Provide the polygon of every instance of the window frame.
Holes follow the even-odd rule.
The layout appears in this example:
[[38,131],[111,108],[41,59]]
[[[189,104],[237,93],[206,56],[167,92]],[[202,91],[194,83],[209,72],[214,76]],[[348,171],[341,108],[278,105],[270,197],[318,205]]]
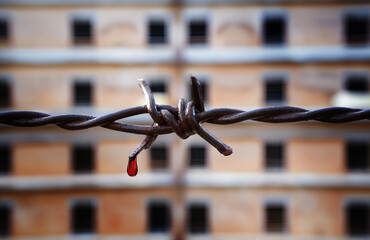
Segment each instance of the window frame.
[[7,45],[11,43],[12,39],[12,20],[8,13],[0,13],[0,20],[4,20],[4,21],[6,24],[6,29],[7,27],[6,33],[7,31],[6,37],[4,39],[0,37],[0,44],[3,45]]
[[[207,156],[209,155],[207,146],[203,144],[195,144],[195,143],[188,146],[188,168],[192,170],[199,169],[204,169],[208,168],[208,158]],[[200,148],[204,149],[204,163],[202,166],[198,165],[192,165],[192,149],[196,149],[194,148]]]
[[[264,96],[263,100],[265,105],[269,106],[270,105],[283,105],[288,103],[289,92],[289,88],[288,84],[289,84],[288,76],[286,73],[282,73],[278,72],[279,73],[269,73],[264,75],[263,77],[263,81],[262,81],[264,85],[263,88],[264,92]],[[281,93],[282,97],[281,100],[269,100],[268,97],[268,84],[270,84],[271,83],[281,83],[283,88]]]
[[[71,148],[71,172],[73,175],[90,174],[94,174],[96,171],[96,164],[97,166],[96,159],[96,148],[94,144],[85,144],[87,143],[82,144],[76,143],[77,144],[73,144]],[[91,159],[88,160],[91,162],[91,169],[87,170],[86,169],[82,170],[81,169],[77,170],[76,169],[76,161],[78,161],[76,154],[76,152],[80,147],[80,150],[85,150],[87,149],[91,151],[90,154]]]
[[[99,207],[99,202],[96,198],[90,197],[84,197],[82,198],[74,198],[70,199],[68,203],[69,211],[69,233],[74,236],[85,236],[94,235],[98,233],[98,229]],[[93,228],[92,232],[75,232],[74,229],[74,218],[73,211],[76,206],[80,204],[82,205],[87,203],[92,206],[93,210],[94,218],[92,221],[92,228]]]
[[[95,85],[95,81],[92,80],[92,78],[86,77],[75,77],[72,84],[72,101],[73,107],[78,108],[89,108],[94,107],[95,103],[95,92],[96,88]],[[88,101],[82,101],[78,99],[78,94],[77,85],[88,85],[89,89],[89,97]]]
[[[151,47],[160,46],[165,46],[170,44],[170,22],[167,16],[152,16],[148,18],[146,24],[147,31],[146,38],[147,45]],[[151,39],[152,38],[151,34],[151,30],[150,26],[151,22],[157,22],[163,22],[164,28],[164,41],[162,42],[152,42]]]
[[[284,141],[266,141],[264,145],[264,168],[266,172],[284,172],[286,169],[286,145]],[[268,154],[268,147],[281,147],[281,159],[278,160],[281,162],[281,167],[272,166],[268,166],[269,161]],[[276,160],[277,159],[273,160],[276,161]]]
[[[146,214],[147,218],[146,225],[146,232],[149,234],[170,234],[172,230],[173,224],[173,218],[174,220],[173,211],[173,207],[170,200],[166,198],[160,198],[162,197],[155,198],[151,197],[153,198],[149,198],[146,202]],[[162,231],[152,231],[150,228],[150,215],[149,211],[151,204],[158,204],[156,203],[161,203],[167,206],[168,208],[168,217],[169,217],[168,221],[168,225],[166,230]]]
[[[350,173],[365,173],[370,171],[370,144],[368,140],[356,140],[348,139],[345,143],[345,163],[346,171]],[[350,168],[350,160],[348,155],[349,153],[349,149],[350,145],[358,145],[358,144],[367,146],[367,154],[367,161],[365,160],[367,164],[367,166],[366,167],[362,169],[356,168]]]
[[9,220],[9,225],[7,230],[8,232],[3,235],[2,235],[0,231],[0,238],[5,238],[12,237],[13,235],[14,217],[14,204],[13,200],[9,199],[0,199],[0,207],[3,207],[8,209],[9,211],[9,216],[8,222]]
[[[341,26],[342,44],[347,47],[364,47],[369,46],[370,42],[370,29],[369,31],[370,25],[370,17],[368,14],[368,12],[362,9],[347,9],[342,13],[341,20]],[[360,15],[365,15],[365,18],[367,15],[367,22],[368,26],[367,31],[367,35],[366,37],[367,39],[368,40],[362,43],[348,43],[347,41],[348,39],[346,25],[346,18],[352,16],[358,16]]]
[[[211,215],[211,205],[209,200],[194,199],[189,201],[188,201],[186,205],[186,232],[191,235],[207,235],[211,234],[211,224],[212,226],[211,220],[212,222]],[[190,225],[191,225],[190,221],[191,221],[190,213],[190,209],[192,206],[196,206],[199,205],[205,207],[206,211],[205,216],[205,224],[204,231],[200,232],[196,231],[197,232],[191,231]]]
[[[13,149],[12,144],[8,143],[0,143],[0,149],[4,147],[5,149],[6,147],[9,152],[9,155],[7,160],[8,162],[7,164],[9,169],[8,170],[3,172],[1,170],[0,172],[0,176],[7,176],[12,175],[13,163]],[[1,158],[1,155],[0,157]]]
[[[271,9],[273,10],[268,10],[262,13],[261,19],[260,22],[260,33],[261,45],[264,47],[285,47],[289,45],[289,16],[288,12],[282,9]],[[267,43],[265,37],[266,39],[265,32],[265,21],[270,18],[281,18],[283,22],[283,31],[282,42],[280,43]]]
[[[188,13],[185,19],[185,34],[186,38],[185,40],[186,46],[191,47],[202,47],[207,46],[211,44],[211,24],[212,22],[210,18],[210,15],[206,13],[194,13],[192,14]],[[191,39],[191,34],[190,25],[192,22],[196,22],[197,21],[204,21],[205,25],[205,31],[204,42],[192,42]]]
[[361,235],[362,234],[356,235],[351,235],[349,232],[348,225],[348,221],[347,208],[351,205],[355,204],[359,204],[366,205],[369,209],[368,215],[369,221],[370,223],[370,198],[367,196],[361,195],[357,195],[359,196],[346,196],[342,202],[342,208],[344,219],[344,229],[345,233],[344,233],[346,236],[355,238],[358,237],[366,237],[370,236],[370,229],[369,232],[367,234]]
[[[170,156],[170,149],[167,144],[155,144],[157,145],[153,145],[150,149],[150,167],[151,171],[158,172],[168,171],[170,167],[169,154]],[[159,168],[153,167],[153,161],[163,161],[158,159],[156,160],[154,160],[153,156],[153,152],[155,149],[159,149],[161,148],[165,149],[164,150],[165,159],[163,159],[164,163],[165,166],[163,168]]]
[[13,85],[12,81],[11,76],[10,76],[6,74],[0,74],[0,84],[4,83],[8,89],[7,88],[8,97],[6,107],[4,103],[4,106],[1,106],[0,104],[0,109],[11,109],[13,106]]
[[[73,47],[90,47],[95,45],[96,41],[96,22],[95,15],[91,12],[83,11],[79,11],[75,13],[72,13],[69,20],[70,36],[70,42]],[[76,39],[74,25],[76,21],[85,21],[89,22],[90,26],[90,37],[88,41],[84,41],[78,42]]]
[[[370,90],[370,76],[365,72],[367,71],[360,70],[359,71],[355,71],[347,72],[344,74],[343,73],[342,84],[342,89],[347,92],[353,94],[368,94]],[[347,84],[351,77],[358,78],[364,78],[364,80],[367,84],[367,90],[363,92],[351,91],[347,89]]]
[[[284,197],[278,197],[272,196],[274,197],[269,197],[263,200],[263,224],[264,232],[267,234],[289,234],[289,200]],[[281,231],[272,231],[268,230],[268,223],[267,208],[270,206],[281,206],[283,209],[283,227],[282,225]]]

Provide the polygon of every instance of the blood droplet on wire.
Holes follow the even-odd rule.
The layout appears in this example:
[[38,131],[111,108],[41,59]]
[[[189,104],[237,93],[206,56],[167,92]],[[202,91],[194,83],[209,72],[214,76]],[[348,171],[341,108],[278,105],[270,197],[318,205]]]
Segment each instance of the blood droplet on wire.
[[130,177],[133,177],[137,175],[138,170],[137,161],[137,157],[133,158],[129,158],[129,160],[127,168],[127,172]]

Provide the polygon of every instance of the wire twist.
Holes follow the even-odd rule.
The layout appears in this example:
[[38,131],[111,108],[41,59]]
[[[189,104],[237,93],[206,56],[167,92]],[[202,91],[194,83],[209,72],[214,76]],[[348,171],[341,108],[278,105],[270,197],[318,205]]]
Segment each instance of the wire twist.
[[[221,141],[205,129],[201,124],[205,122],[216,124],[232,124],[248,120],[270,123],[284,123],[313,120],[328,123],[344,123],[362,120],[370,120],[370,109],[358,109],[339,107],[333,107],[314,110],[307,110],[302,108],[287,106],[279,106],[267,107],[249,111],[227,108],[217,108],[205,111],[200,89],[200,83],[195,77],[191,77],[191,82],[193,97],[191,101],[180,99],[177,107],[166,105],[157,105],[153,95],[145,80],[139,79],[139,84],[145,97],[147,104],[143,106],[139,106],[122,110],[117,112],[98,117],[76,114],[69,114],[54,116],[40,112],[26,111],[13,111],[0,113],[0,123],[14,126],[27,127],[36,127],[50,124],[54,124],[61,128],[69,130],[77,130],[90,128],[100,126],[108,129],[130,133],[147,135],[142,142],[132,153],[129,157],[128,171],[130,176],[135,176],[137,173],[136,157],[144,149],[149,148],[158,135],[169,134],[175,132],[180,138],[185,139],[196,133],[217,149],[221,153],[226,156],[232,154],[232,148]],[[118,120],[146,113],[150,115],[154,123],[150,126],[146,126],[117,122]],[[136,167],[136,169],[130,174],[129,170],[130,166]]]

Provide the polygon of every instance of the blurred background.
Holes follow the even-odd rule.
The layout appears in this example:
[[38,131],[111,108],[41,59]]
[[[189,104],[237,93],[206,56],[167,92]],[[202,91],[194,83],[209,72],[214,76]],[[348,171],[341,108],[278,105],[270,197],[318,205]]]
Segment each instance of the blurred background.
[[[27,128],[0,125],[0,238],[9,239],[202,239],[236,240],[247,239],[311,239],[320,240],[343,239],[370,239],[370,186],[369,165],[370,123],[365,121],[343,124],[326,124],[312,121],[288,124],[272,124],[248,121],[224,126],[205,124],[206,128],[234,149],[234,153],[226,158],[197,135],[183,141],[174,134],[160,136],[149,150],[144,151],[138,156],[139,172],[133,179],[126,175],[127,158],[145,136],[98,128],[76,131],[64,130],[54,126]],[[136,79],[143,78],[149,83],[158,103],[176,106],[179,98],[190,98],[190,76],[195,75],[200,80],[206,108],[227,107],[249,110],[272,105],[289,105],[312,109],[337,106],[370,108],[370,24],[370,5],[367,1],[333,0],[156,0],[0,0],[0,110],[35,110],[50,114],[79,113],[99,116],[126,108],[146,104]],[[150,126],[151,118],[143,115],[123,121]]]

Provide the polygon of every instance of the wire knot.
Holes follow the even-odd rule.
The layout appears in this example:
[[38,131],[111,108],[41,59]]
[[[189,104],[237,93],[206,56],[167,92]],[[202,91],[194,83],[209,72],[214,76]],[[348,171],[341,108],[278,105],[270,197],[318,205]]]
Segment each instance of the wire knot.
[[[185,139],[194,134],[198,134],[200,136],[216,148],[221,153],[226,156],[232,154],[232,149],[214,136],[203,127],[197,116],[198,113],[204,112],[204,103],[201,94],[201,89],[199,81],[195,77],[191,77],[193,98],[190,102],[184,99],[180,99],[178,103],[177,111],[172,112],[167,109],[158,109],[153,95],[147,83],[143,79],[139,79],[139,85],[141,88],[145,97],[147,104],[146,103],[147,110],[153,121],[153,126],[169,126],[180,138]],[[136,162],[137,155],[144,149],[148,149],[157,137],[157,134],[148,134],[141,144],[137,147],[129,157],[129,166],[134,161]]]

